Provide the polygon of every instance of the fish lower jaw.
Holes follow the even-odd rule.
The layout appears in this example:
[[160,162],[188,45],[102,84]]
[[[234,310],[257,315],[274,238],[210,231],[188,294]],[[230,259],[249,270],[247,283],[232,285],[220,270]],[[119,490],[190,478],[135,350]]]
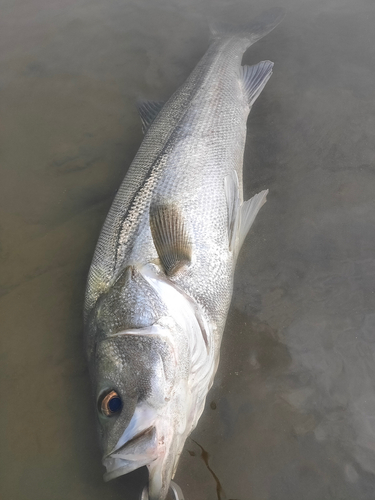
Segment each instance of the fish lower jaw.
[[119,454],[116,458],[112,457],[109,457],[103,460],[103,464],[107,470],[103,475],[103,479],[107,482],[118,477],[129,473],[135,470],[144,466],[150,466],[148,465],[157,459],[151,449],[149,453],[142,455],[124,455],[123,457]]
[[158,446],[158,441],[155,427],[152,426],[133,437],[123,445],[112,453],[104,458],[102,463],[108,471],[103,475],[105,482],[133,471],[141,467],[146,466],[157,459],[160,454],[160,446]]
[[[180,454],[187,436],[182,436],[177,433],[167,433],[167,429],[171,427],[171,423],[161,419],[154,426],[139,434],[109,455],[103,458],[103,464],[107,470],[103,477],[106,482],[131,472],[144,466],[148,468],[149,477],[146,500],[164,500],[170,487],[170,482],[173,476],[178,460]],[[158,435],[158,426],[160,435]]]

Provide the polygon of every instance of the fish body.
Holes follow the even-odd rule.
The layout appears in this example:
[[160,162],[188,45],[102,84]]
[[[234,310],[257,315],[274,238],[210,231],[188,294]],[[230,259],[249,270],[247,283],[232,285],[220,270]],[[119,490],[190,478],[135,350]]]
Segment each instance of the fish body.
[[100,235],[89,274],[85,307],[85,329],[86,347],[97,407],[98,423],[108,480],[145,465],[149,471],[148,495],[151,500],[164,500],[187,437],[195,427],[201,414],[218,365],[221,339],[232,294],[234,270],[239,249],[259,209],[265,201],[266,190],[244,203],[242,192],[242,170],[247,118],[252,105],[272,73],[272,62],[264,61],[254,66],[241,66],[242,55],[248,46],[275,27],[283,15],[273,11],[258,19],[246,33],[220,32],[187,80],[165,104],[148,102],[140,104],[140,112],[145,131],[145,137],[115,198]]

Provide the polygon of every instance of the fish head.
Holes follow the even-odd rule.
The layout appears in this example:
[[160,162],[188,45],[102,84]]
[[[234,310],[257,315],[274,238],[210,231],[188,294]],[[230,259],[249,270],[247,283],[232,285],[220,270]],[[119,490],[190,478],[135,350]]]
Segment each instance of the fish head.
[[[122,329],[108,328],[112,323],[107,305],[103,302],[99,305],[96,321],[97,329],[101,331],[89,352],[90,369],[95,393],[97,418],[103,454],[103,463],[107,470],[103,478],[107,481],[146,465],[149,472],[148,493],[150,500],[164,500],[166,496],[186,439],[195,426],[203,409],[206,395],[214,370],[206,335],[202,331],[202,320],[197,319],[197,312],[187,299],[169,283],[162,281],[155,275],[147,275],[144,271],[144,278],[166,307],[159,309],[159,318],[150,325]],[[105,313],[106,320],[99,321]]]
[[163,325],[157,324],[148,328],[124,331],[100,341],[96,346],[93,379],[95,385],[97,418],[103,457],[103,464],[107,470],[103,478],[107,481],[146,465],[149,471],[149,499],[163,499],[166,495],[185,439],[180,443],[186,427],[185,405],[189,398],[186,377],[183,376],[184,362],[178,359],[175,346],[168,341],[171,335],[170,327],[165,324],[172,321],[166,320]]

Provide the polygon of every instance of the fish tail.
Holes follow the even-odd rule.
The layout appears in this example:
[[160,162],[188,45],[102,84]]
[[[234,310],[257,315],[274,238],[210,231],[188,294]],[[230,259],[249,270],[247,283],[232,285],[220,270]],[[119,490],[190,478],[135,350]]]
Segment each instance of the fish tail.
[[251,22],[249,24],[240,26],[234,26],[219,22],[210,22],[210,29],[213,39],[215,40],[227,38],[237,38],[244,39],[247,43],[248,47],[266,35],[278,25],[285,16],[285,9],[278,7],[274,7],[262,13]]

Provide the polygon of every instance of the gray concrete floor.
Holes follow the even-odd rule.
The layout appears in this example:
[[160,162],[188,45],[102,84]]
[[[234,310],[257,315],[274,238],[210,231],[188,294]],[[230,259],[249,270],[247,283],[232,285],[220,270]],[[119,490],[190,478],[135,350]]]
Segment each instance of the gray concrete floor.
[[[274,74],[250,115],[244,168],[246,198],[267,187],[271,192],[241,252],[237,269],[233,302],[224,336],[220,368],[199,425],[186,444],[176,477],[188,500],[373,500],[375,496],[375,159],[375,2],[362,0],[287,0],[278,2],[289,9],[281,26],[246,52],[245,64],[271,58],[275,63]],[[90,386],[82,345],[82,308],[86,276],[98,234],[116,190],[143,137],[134,102],[140,97],[162,100],[168,98],[189,73],[207,47],[209,36],[206,20],[212,16],[239,23],[254,16],[272,3],[259,0],[231,3],[215,0],[118,1],[114,0],[2,0],[0,27],[1,140],[0,225],[1,327],[0,498],[16,500],[136,500],[145,475],[143,470],[104,484],[90,398]]]

